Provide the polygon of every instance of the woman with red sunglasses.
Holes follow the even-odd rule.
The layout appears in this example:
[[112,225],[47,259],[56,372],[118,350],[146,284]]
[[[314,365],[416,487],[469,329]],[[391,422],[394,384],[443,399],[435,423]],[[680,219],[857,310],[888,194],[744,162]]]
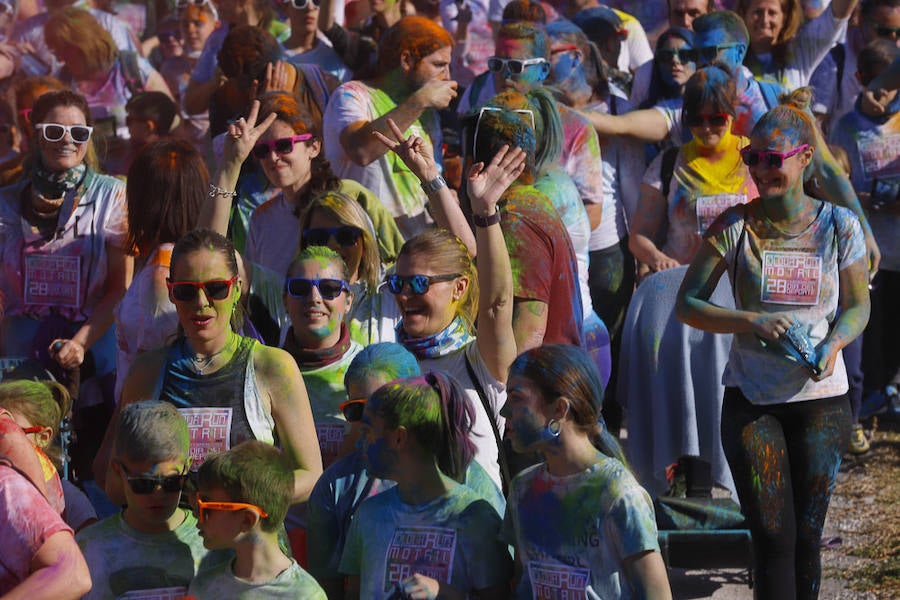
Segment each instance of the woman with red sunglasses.
[[[817,598],[821,573],[820,542],[831,493],[851,429],[847,374],[841,350],[861,333],[869,317],[868,272],[863,234],[858,219],[848,210],[807,196],[803,184],[803,172],[812,160],[816,141],[816,124],[808,108],[812,93],[803,87],[757,122],[743,155],[760,195],[746,205],[730,207],[710,226],[681,286],[676,307],[679,320],[706,331],[735,334],[723,378],[725,385],[721,428],[723,445],[753,538],[756,597],[773,598]],[[710,299],[711,292],[726,271],[731,282],[735,308],[724,308]]]
[[[241,281],[234,247],[228,239],[210,230],[196,229],[182,237],[173,248],[167,287],[178,317],[180,335],[171,345],[139,356],[133,364],[124,385],[117,412],[130,403],[150,398],[168,401],[179,408],[189,423],[193,464],[198,465],[209,452],[223,451],[250,438],[275,444],[276,435],[294,469],[294,500],[300,502],[307,498],[322,469],[308,395],[295,361],[285,351],[260,344],[253,338],[241,336],[234,332],[243,323],[240,309]],[[94,464],[95,473],[106,474],[115,426],[110,425]],[[107,476],[105,481],[110,498],[115,502],[121,500],[121,489],[116,489],[117,478]]]
[[700,246],[702,233],[721,211],[731,205],[744,202],[755,196],[756,188],[740,156],[740,148],[746,145],[746,140],[731,133],[737,95],[734,76],[722,66],[714,65],[699,70],[687,81],[683,98],[683,123],[693,138],[676,150],[670,150],[659,154],[647,169],[641,187],[641,194],[630,231],[629,248],[641,266],[643,273],[660,271],[689,263]]

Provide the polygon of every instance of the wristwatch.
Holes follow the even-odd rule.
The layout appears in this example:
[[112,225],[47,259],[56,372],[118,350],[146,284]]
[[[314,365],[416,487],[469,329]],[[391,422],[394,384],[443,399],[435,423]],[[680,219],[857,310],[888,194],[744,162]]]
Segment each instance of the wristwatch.
[[429,181],[421,183],[421,186],[425,193],[429,196],[438,191],[443,187],[447,186],[447,182],[441,175],[437,175],[435,178]]
[[495,213],[489,216],[483,216],[476,214],[472,213],[472,219],[473,223],[476,227],[480,227],[485,228],[500,223],[501,219],[500,212],[496,211]]

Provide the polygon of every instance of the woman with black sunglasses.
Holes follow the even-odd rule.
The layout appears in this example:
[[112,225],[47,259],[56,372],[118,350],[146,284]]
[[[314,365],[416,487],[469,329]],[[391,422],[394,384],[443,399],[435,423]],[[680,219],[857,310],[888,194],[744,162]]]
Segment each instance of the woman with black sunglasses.
[[[759,197],[745,205],[729,208],[710,226],[678,292],[677,317],[687,324],[708,331],[734,334],[729,360],[723,376],[725,390],[722,411],[722,442],[752,534],[754,553],[754,582],[759,598],[816,598],[820,579],[820,542],[831,493],[851,428],[847,374],[841,350],[863,331],[869,315],[868,266],[860,222],[850,211],[805,195],[802,173],[813,158],[816,135],[814,118],[808,108],[812,94],[804,87],[758,121],[742,154],[758,187]],[[736,308],[724,308],[711,302],[710,293],[727,271]]]
[[[207,453],[225,450],[249,438],[273,444],[277,438],[293,467],[295,476],[294,501],[305,501],[322,469],[308,395],[296,363],[286,351],[257,343],[255,339],[238,335],[235,331],[243,321],[240,312],[241,281],[235,250],[228,239],[210,230],[196,229],[181,238],[173,248],[167,287],[178,316],[180,335],[171,345],[139,356],[134,362],[123,387],[123,397],[115,409],[148,398],[164,400],[176,405],[188,419],[191,436],[191,450],[195,466]],[[103,475],[109,467],[110,444],[116,433],[111,425],[94,463],[95,471]],[[106,477],[107,493],[114,502],[122,500],[116,478]]]
[[687,81],[683,102],[683,123],[694,138],[680,147],[661,153],[647,168],[641,188],[641,194],[630,231],[629,248],[645,272],[656,272],[689,263],[701,243],[701,234],[720,212],[733,204],[745,202],[755,195],[756,189],[740,156],[740,149],[747,141],[731,132],[737,94],[733,76],[724,66],[714,65],[699,70]]

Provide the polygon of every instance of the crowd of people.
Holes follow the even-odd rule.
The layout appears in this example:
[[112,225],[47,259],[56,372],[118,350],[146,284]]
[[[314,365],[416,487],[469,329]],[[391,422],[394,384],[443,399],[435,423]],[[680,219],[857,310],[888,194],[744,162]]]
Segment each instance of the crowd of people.
[[866,418],[878,410],[900,411],[900,323],[889,307],[900,299],[900,0],[675,0],[602,4],[594,0],[0,0],[0,596],[12,598],[410,598],[672,598],[653,504],[668,471],[651,461],[653,406],[667,406],[665,427],[707,441],[691,453],[713,463],[713,481],[739,504],[752,538],[754,594],[761,599],[817,598],[821,579],[820,540],[843,454],[869,451]]

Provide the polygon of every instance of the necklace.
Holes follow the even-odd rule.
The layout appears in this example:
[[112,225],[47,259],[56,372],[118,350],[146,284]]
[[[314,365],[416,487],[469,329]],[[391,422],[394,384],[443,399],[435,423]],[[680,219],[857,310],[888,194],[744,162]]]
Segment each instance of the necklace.
[[230,336],[224,347],[218,351],[204,356],[199,355],[195,353],[187,357],[191,362],[193,369],[200,375],[204,375],[207,368],[210,368],[214,360],[219,356],[229,350],[232,345],[232,340],[237,337],[231,333]]

